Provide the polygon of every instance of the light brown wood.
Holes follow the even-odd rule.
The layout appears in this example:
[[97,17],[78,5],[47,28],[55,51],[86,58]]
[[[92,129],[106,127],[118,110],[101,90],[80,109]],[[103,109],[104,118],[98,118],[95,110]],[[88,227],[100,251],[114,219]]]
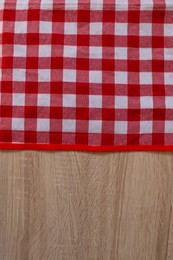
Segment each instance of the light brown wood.
[[156,152],[104,153],[66,152],[0,151],[0,260],[173,260],[173,214],[172,210],[173,198],[173,153],[160,153]]

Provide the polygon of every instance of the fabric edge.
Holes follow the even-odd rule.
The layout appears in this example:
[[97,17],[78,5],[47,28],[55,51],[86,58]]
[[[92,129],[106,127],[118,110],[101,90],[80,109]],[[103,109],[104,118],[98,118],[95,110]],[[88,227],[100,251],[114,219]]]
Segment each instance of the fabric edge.
[[110,146],[94,146],[90,145],[70,144],[21,144],[17,143],[13,144],[4,143],[0,143],[0,150],[27,150],[48,151],[69,151],[98,152],[124,152],[147,151],[153,151],[157,152],[162,151],[164,152],[173,151],[173,145],[130,145]]

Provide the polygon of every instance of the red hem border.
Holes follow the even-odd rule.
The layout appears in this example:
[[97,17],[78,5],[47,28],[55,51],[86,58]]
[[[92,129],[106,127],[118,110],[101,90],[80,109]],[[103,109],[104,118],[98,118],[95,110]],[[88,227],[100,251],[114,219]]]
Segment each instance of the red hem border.
[[7,143],[0,143],[0,149],[3,150],[29,150],[56,151],[78,151],[99,152],[117,152],[138,151],[173,151],[173,145],[122,145],[108,146],[110,145],[104,146],[93,146],[89,145],[71,144],[21,144],[15,143],[11,144]]

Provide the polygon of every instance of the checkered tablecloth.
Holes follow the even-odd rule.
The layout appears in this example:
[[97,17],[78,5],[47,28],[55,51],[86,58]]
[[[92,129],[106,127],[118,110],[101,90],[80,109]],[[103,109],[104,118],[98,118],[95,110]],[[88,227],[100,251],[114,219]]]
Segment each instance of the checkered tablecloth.
[[19,149],[38,149],[108,151],[139,150],[173,150],[173,0],[46,0],[0,0],[0,148]]

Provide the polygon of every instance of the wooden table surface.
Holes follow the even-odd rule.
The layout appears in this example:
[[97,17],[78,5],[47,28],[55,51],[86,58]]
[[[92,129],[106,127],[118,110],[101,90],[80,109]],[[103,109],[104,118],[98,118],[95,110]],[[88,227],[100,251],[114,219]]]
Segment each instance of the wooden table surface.
[[173,214],[172,210],[173,200],[173,153],[143,152],[115,153],[60,152],[6,151],[0,151],[0,260],[132,260],[173,260]]

